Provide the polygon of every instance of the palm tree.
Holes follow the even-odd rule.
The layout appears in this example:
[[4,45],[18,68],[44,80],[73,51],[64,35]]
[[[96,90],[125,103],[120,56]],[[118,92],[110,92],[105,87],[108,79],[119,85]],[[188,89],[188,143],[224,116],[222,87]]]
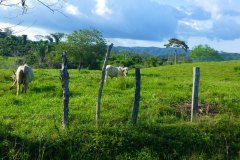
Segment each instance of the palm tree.
[[57,44],[58,44],[65,35],[64,33],[58,33],[60,32],[56,33],[52,33],[51,35]]

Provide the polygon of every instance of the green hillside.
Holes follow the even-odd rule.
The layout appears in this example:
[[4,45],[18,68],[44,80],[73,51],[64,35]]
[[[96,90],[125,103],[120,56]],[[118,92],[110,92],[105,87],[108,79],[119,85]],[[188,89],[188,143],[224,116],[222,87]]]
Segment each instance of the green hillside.
[[[134,99],[135,81],[134,70],[130,70],[129,75],[125,78],[118,78],[109,79],[103,89],[101,109],[101,126],[96,129],[95,113],[98,90],[101,75],[101,71],[77,70],[69,70],[70,80],[69,129],[63,130],[61,126],[62,114],[62,97],[61,84],[59,78],[59,70],[49,69],[34,69],[35,79],[29,86],[27,94],[16,95],[16,88],[8,90],[12,83],[10,77],[14,68],[8,69],[0,69],[0,159],[125,159],[239,159],[240,143],[240,61],[224,61],[226,62],[193,63],[141,69],[141,97],[138,123],[135,127],[131,123],[131,113]],[[189,122],[189,107],[191,102],[192,80],[192,71],[194,66],[199,66],[201,71],[200,80],[199,104],[203,109],[203,114],[199,115],[193,122]],[[208,114],[205,112],[208,107]]]

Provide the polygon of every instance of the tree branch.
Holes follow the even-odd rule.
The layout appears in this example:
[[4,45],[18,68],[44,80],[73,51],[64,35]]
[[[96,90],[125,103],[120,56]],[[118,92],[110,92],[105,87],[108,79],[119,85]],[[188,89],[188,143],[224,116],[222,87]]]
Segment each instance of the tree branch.
[[54,13],[54,9],[53,9],[44,3],[40,0],[37,0],[37,1],[46,7]]

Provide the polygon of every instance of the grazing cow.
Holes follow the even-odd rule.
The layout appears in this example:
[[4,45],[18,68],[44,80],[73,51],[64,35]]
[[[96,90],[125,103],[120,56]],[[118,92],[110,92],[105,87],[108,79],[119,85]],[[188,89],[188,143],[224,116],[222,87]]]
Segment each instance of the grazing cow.
[[20,89],[20,85],[22,84],[24,85],[22,89],[22,93],[24,90],[25,94],[28,88],[28,84],[34,79],[34,77],[31,67],[30,67],[26,64],[22,65],[20,65],[17,70],[12,76],[13,81],[14,81],[12,86],[10,88],[11,90],[16,83],[17,83],[17,96],[18,94]]
[[106,71],[105,80],[106,81],[108,76],[112,77],[110,78],[117,77],[126,76],[128,72],[128,67],[116,67],[111,65],[107,65],[106,67]]

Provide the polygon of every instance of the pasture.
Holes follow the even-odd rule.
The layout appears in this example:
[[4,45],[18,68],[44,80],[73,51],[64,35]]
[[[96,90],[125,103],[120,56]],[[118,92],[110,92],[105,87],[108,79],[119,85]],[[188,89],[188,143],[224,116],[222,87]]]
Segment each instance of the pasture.
[[[136,126],[131,125],[131,113],[134,100],[135,80],[135,69],[130,69],[127,77],[109,79],[103,89],[101,108],[101,125],[97,130],[96,125],[95,114],[101,71],[93,70],[69,70],[69,87],[70,91],[69,108],[69,127],[65,130],[61,127],[62,115],[62,90],[59,78],[61,70],[41,69],[33,69],[35,79],[30,83],[27,93],[16,96],[16,88],[8,90],[12,83],[11,79],[12,69],[0,69],[0,159],[7,159],[240,159],[240,61],[226,61],[224,62],[192,63],[141,69],[141,96],[138,121]],[[204,109],[209,106],[209,113],[198,116],[193,122],[189,121],[188,107],[191,102],[192,82],[192,71],[194,66],[200,66],[200,80],[199,103]]]

